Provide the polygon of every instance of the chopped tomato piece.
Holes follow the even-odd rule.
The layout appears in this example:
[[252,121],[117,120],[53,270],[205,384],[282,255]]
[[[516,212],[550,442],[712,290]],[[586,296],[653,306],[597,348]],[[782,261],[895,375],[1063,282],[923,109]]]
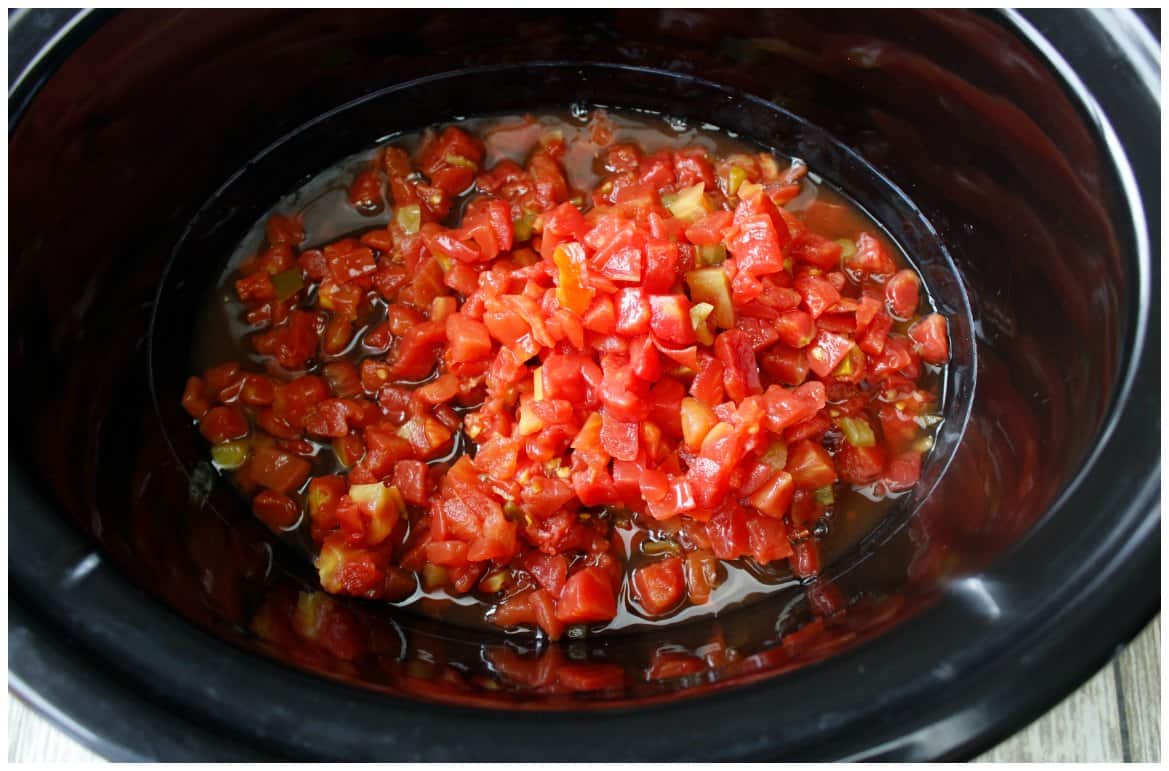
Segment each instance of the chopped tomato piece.
[[849,337],[828,331],[820,331],[807,351],[808,367],[818,376],[822,378],[827,376],[834,372],[855,345]]
[[649,301],[641,289],[629,288],[619,291],[616,303],[616,333],[627,336],[642,335],[650,331],[651,316],[652,312]]
[[295,524],[300,515],[299,509],[294,501],[286,495],[269,490],[264,490],[257,495],[253,502],[253,509],[257,517],[274,530],[284,530]]
[[824,237],[810,231],[806,231],[795,238],[789,246],[789,253],[794,260],[825,269],[834,269],[839,268],[842,254],[842,247],[838,242]]
[[745,512],[737,506],[730,506],[717,513],[706,523],[706,533],[714,555],[721,559],[735,559],[750,552],[750,533]]
[[822,446],[809,440],[801,440],[789,448],[786,469],[797,486],[810,489],[817,489],[830,485],[836,481],[837,475],[832,458]]
[[855,484],[866,484],[875,480],[883,473],[885,462],[885,453],[882,447],[878,446],[859,447],[846,444],[838,454],[836,462],[840,477],[843,481]]
[[286,495],[299,488],[308,478],[311,471],[311,465],[307,460],[271,447],[257,447],[247,465],[249,477],[258,484],[279,493]]
[[736,401],[741,401],[749,395],[761,392],[761,385],[757,363],[751,342],[743,332],[734,328],[721,334],[716,339],[714,349],[716,355],[724,367],[724,385],[727,395]]
[[898,272],[887,281],[885,288],[885,301],[891,315],[899,319],[908,319],[913,315],[917,308],[919,300],[920,281],[916,273],[908,268]]
[[636,569],[632,575],[632,584],[635,598],[644,610],[651,616],[661,615],[670,611],[680,602],[685,592],[685,583],[683,575],[683,560],[678,557],[671,557]]
[[794,286],[803,299],[803,304],[814,320],[818,318],[835,305],[840,299],[840,294],[836,287],[829,281],[817,276],[804,275],[796,278]]
[[556,618],[563,623],[572,624],[609,621],[617,614],[616,598],[610,578],[600,567],[585,567],[569,577],[556,604]]
[[949,342],[947,334],[947,327],[945,319],[938,314],[934,313],[925,317],[913,325],[909,331],[909,335],[914,345],[914,349],[923,360],[929,363],[937,365],[945,364],[949,358]]
[[780,520],[767,517],[752,517],[747,522],[749,550],[751,555],[759,564],[766,564],[790,557],[793,553],[793,549],[787,537],[786,529]]
[[799,349],[808,346],[814,338],[816,333],[814,320],[810,314],[799,310],[792,310],[780,314],[775,322],[775,329],[779,340],[788,346]]
[[873,236],[867,233],[862,233],[857,240],[855,254],[846,260],[846,264],[854,270],[869,274],[880,275],[887,275],[893,273],[895,269],[895,265],[881,242]]
[[492,350],[492,344],[488,329],[483,323],[455,312],[446,319],[445,333],[448,343],[446,358],[447,362],[468,362],[482,360],[489,356]]
[[775,473],[773,477],[761,488],[750,497],[749,502],[756,509],[769,517],[782,518],[790,506],[795,488],[795,483],[791,474],[782,470]]
[[217,444],[226,442],[246,436],[249,431],[248,421],[243,411],[237,407],[215,407],[207,411],[200,420],[200,431],[207,440]]
[[649,299],[650,305],[650,325],[654,335],[660,340],[672,345],[685,346],[695,342],[695,335],[690,316],[690,303],[684,295],[651,295]]

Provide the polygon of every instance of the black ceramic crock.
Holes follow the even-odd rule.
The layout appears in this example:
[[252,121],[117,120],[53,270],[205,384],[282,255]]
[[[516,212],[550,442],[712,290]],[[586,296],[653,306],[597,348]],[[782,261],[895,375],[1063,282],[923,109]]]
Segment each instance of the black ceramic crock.
[[[312,758],[406,760],[926,759],[966,757],[995,743],[1039,714],[1102,666],[1159,608],[1159,44],[1134,13],[1102,10],[1029,13],[636,10],[540,12],[18,12],[10,17],[10,260],[9,687],[83,742],[113,759]],[[538,647],[356,602],[330,606],[368,633],[358,652],[315,647],[272,633],[271,613],[314,589],[312,572],[254,522],[224,484],[196,462],[201,447],[177,405],[190,346],[188,319],[234,243],[283,191],[380,137],[457,115],[567,107],[569,103],[642,108],[717,124],[811,161],[827,179],[851,190],[914,255],[952,324],[955,359],[947,381],[946,422],[922,491],[830,571],[857,598],[848,632],[816,655],[798,656],[780,642],[783,624],[802,613],[803,597],[781,596],[694,625]],[[645,677],[646,663],[660,650],[696,650],[715,637],[735,653],[719,667],[667,682]],[[583,665],[620,673],[620,687],[567,695],[531,686]]]

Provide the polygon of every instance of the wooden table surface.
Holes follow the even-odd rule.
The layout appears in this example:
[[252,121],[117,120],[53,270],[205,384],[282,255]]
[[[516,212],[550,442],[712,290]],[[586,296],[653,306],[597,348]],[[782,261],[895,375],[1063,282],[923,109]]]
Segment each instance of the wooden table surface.
[[[1158,616],[1124,651],[1079,689],[1037,721],[977,759],[981,761],[1133,761],[1156,762],[1160,761],[1160,629]],[[53,727],[17,699],[7,698],[9,739],[8,758],[10,762],[39,761],[93,761],[99,758]]]

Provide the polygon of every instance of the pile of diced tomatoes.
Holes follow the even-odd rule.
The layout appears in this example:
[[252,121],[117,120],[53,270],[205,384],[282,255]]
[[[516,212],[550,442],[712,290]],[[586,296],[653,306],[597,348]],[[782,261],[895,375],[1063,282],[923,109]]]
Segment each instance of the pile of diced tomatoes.
[[[306,525],[318,544],[320,584],[327,592],[399,601],[423,592],[479,596],[489,619],[499,626],[538,628],[555,640],[569,625],[609,623],[623,606],[652,619],[710,599],[729,560],[749,559],[763,565],[787,560],[796,577],[813,577],[821,570],[815,525],[832,507],[838,485],[865,485],[878,494],[905,490],[917,481],[938,396],[922,385],[923,364],[944,365],[949,357],[946,321],[923,308],[919,278],[870,232],[839,241],[813,232],[783,205],[800,194],[805,167],[798,163],[782,168],[766,153],[715,156],[696,146],[647,154],[631,144],[597,143],[599,182],[591,191],[572,190],[562,164],[567,149],[564,137],[547,133],[529,152],[525,166],[505,159],[485,169],[485,144],[457,127],[430,133],[414,157],[392,146],[351,182],[350,204],[370,216],[386,211],[388,224],[319,247],[303,248],[304,230],[295,215],[269,218],[266,247],[243,266],[235,284],[264,373],[227,362],[189,380],[182,402],[212,446],[213,459],[251,498],[255,514],[277,531]],[[456,227],[448,225],[456,205],[465,206]]]

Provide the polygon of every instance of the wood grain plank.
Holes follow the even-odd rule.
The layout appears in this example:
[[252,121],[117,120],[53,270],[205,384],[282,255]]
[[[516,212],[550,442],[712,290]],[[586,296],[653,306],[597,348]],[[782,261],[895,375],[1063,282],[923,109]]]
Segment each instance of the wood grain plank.
[[1160,617],[1158,616],[1114,661],[1118,682],[1128,760],[1136,762],[1161,762],[1160,716],[1161,695],[1160,678]]
[[1120,722],[1119,702],[1113,665],[1109,663],[1089,681],[1042,717],[1010,738],[976,759],[982,762],[1119,762],[1124,760],[1124,745]]
[[53,726],[16,698],[9,694],[7,698],[8,718],[8,762],[98,762],[103,760]]

